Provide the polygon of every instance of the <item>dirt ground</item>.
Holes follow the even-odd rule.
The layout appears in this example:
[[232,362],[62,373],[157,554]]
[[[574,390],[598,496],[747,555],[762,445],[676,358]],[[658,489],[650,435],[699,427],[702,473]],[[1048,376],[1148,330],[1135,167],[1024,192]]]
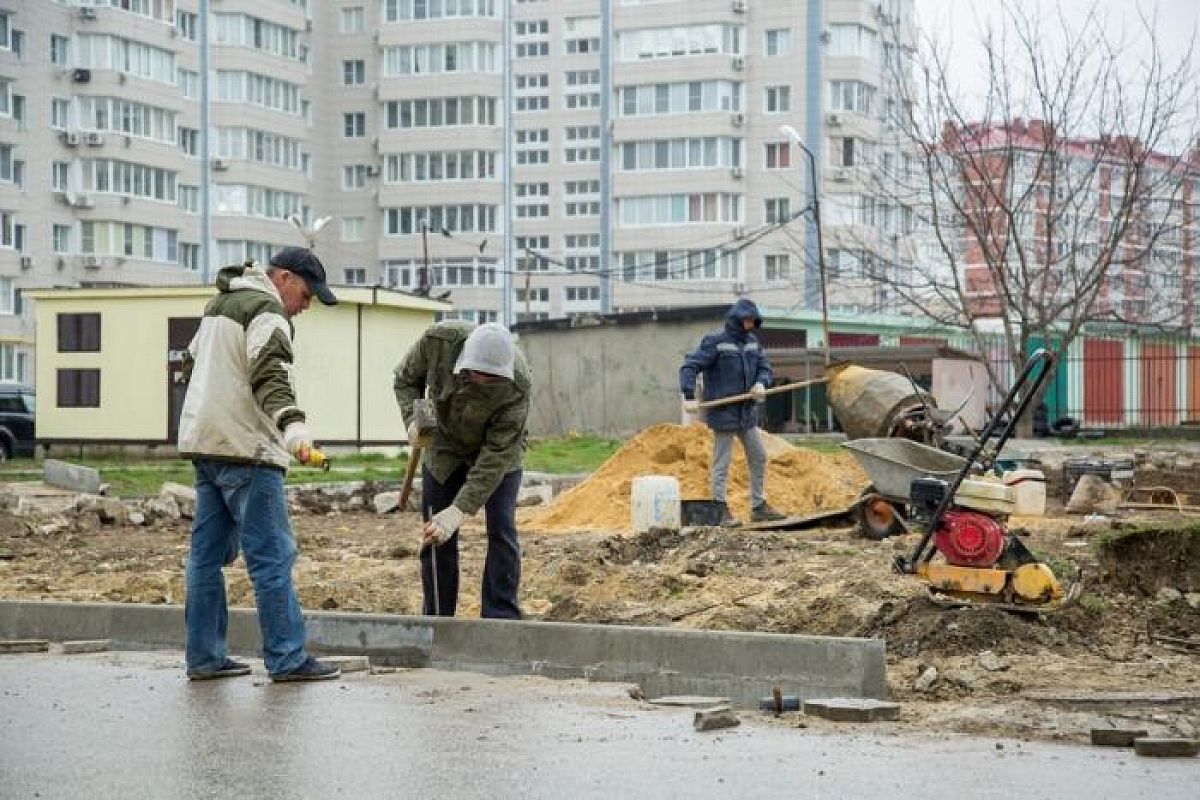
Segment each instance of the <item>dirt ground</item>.
[[[1026,543],[1068,581],[1082,575],[1086,585],[1080,601],[1051,616],[1021,616],[989,608],[942,609],[929,602],[917,580],[890,572],[892,555],[913,545],[911,537],[875,542],[860,539],[852,528],[775,533],[702,529],[670,535],[593,532],[541,533],[524,528],[521,600],[528,617],[533,619],[885,638],[890,691],[903,705],[902,729],[1083,741],[1092,725],[1132,722],[1162,734],[1195,736],[1200,724],[1200,701],[1181,707],[1131,707],[1112,716],[1060,709],[1032,699],[1033,692],[1170,691],[1200,694],[1200,652],[1171,650],[1150,638],[1150,632],[1190,638],[1200,635],[1200,585],[1200,533],[1183,549],[1135,535],[1118,552],[1118,561],[1101,562],[1076,519],[1015,520],[1027,532]],[[145,527],[72,524],[52,533],[0,511],[0,598],[159,603],[183,602],[183,565],[188,545],[187,520]],[[418,522],[414,513],[381,517],[367,512],[314,514],[298,511],[293,515],[301,552],[295,575],[305,608],[413,614],[420,608],[416,553]],[[478,615],[478,587],[485,547],[481,523],[472,520],[463,531],[463,587],[459,614]],[[250,587],[240,559],[228,572],[232,605],[253,606]],[[938,679],[923,693],[913,683],[931,666]],[[796,725],[796,714],[781,721]]]

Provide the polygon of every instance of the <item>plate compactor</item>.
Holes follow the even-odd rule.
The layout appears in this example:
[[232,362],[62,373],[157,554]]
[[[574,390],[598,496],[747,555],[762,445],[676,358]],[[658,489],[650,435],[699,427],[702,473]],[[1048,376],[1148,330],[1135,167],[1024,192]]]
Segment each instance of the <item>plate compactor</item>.
[[[923,535],[910,556],[896,556],[894,567],[899,573],[915,575],[926,582],[934,596],[955,603],[987,603],[1014,610],[1035,611],[1051,607],[1063,598],[1063,591],[1052,570],[1006,529],[1005,522],[1012,509],[1011,489],[995,482],[968,477],[972,472],[990,468],[1037,391],[1053,369],[1055,356],[1044,349],[1033,353],[959,472],[949,477],[914,476],[908,490],[912,523]],[[1002,424],[1005,430],[992,442]]]

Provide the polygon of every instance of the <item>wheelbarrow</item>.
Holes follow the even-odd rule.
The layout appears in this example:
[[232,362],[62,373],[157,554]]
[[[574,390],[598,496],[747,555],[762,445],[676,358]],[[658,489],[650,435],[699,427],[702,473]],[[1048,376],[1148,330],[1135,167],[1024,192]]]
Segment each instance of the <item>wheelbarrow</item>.
[[863,535],[869,539],[878,540],[905,533],[912,528],[907,518],[911,501],[910,488],[914,479],[924,477],[937,478],[948,482],[967,466],[966,459],[939,449],[901,438],[870,438],[845,442],[842,446],[850,451],[871,480],[871,485],[865,489],[854,506],[855,516]]

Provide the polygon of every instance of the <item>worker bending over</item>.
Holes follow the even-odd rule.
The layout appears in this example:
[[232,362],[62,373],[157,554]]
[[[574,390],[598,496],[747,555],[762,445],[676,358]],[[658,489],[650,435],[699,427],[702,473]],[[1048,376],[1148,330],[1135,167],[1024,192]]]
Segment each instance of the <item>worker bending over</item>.
[[454,616],[456,608],[459,578],[459,528],[464,519],[485,508],[487,551],[482,581],[481,615],[486,618],[519,619],[520,552],[515,520],[516,503],[522,475],[522,463],[531,384],[525,359],[514,347],[510,331],[495,322],[480,326],[449,320],[430,327],[395,369],[394,391],[412,443],[419,437],[413,417],[413,401],[428,396],[436,409],[437,427],[422,460],[423,545],[420,552],[424,615]]

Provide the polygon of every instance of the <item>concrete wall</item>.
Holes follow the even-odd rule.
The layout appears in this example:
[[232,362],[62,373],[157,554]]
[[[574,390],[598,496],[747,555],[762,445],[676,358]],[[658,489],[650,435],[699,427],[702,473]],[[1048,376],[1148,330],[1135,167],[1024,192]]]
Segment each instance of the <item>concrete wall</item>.
[[651,425],[680,419],[678,372],[685,354],[695,349],[703,335],[721,328],[722,320],[716,316],[710,321],[657,321],[621,326],[521,332],[519,343],[533,370],[534,391],[528,428],[533,436],[558,436],[573,431],[610,435],[627,435]]

